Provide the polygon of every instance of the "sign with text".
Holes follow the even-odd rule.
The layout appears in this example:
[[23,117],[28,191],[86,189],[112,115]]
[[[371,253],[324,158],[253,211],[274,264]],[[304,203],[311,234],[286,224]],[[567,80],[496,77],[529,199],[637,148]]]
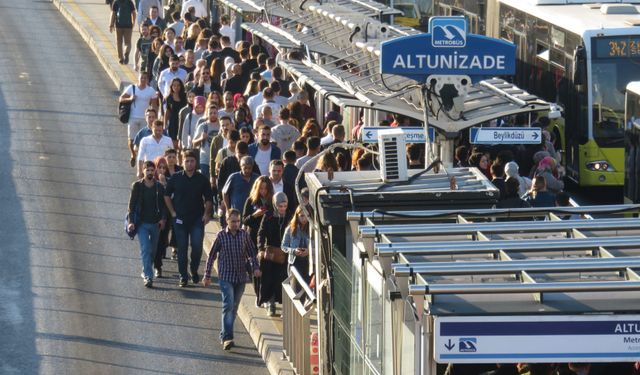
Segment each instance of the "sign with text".
[[[378,131],[382,130],[393,129],[400,129],[404,132],[405,138],[405,143],[417,143],[426,142],[425,137],[424,128],[420,127],[401,127],[395,128],[385,127],[381,127],[363,127],[361,133],[362,143],[374,143],[378,142]],[[429,141],[433,143],[435,136],[435,130],[433,127],[429,127]]]
[[640,351],[640,315],[583,315],[579,316],[495,316],[469,317],[439,317],[435,319],[434,354],[436,362],[455,363],[507,363],[530,362],[636,362]]
[[515,75],[515,66],[516,46],[512,43],[503,40],[467,33],[467,20],[463,17],[431,17],[429,24],[429,33],[396,38],[382,43],[380,58],[381,73],[401,75],[424,82],[429,75],[467,75],[471,77],[484,77],[500,75]]
[[489,127],[483,128],[475,127],[470,129],[470,144],[540,144],[542,139],[541,129],[536,127]]

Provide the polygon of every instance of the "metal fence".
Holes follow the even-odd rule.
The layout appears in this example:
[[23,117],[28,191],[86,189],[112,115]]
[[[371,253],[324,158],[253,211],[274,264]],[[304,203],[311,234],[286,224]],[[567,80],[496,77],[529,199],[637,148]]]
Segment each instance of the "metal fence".
[[289,270],[289,277],[282,283],[283,291],[283,311],[282,315],[283,327],[283,342],[284,352],[295,371],[299,375],[305,375],[312,374],[311,365],[311,320],[315,307],[315,295],[304,279],[294,267],[290,265]]

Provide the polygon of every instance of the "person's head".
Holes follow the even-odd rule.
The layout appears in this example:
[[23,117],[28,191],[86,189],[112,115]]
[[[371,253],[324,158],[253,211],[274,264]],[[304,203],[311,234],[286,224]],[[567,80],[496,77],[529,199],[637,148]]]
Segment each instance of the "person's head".
[[238,160],[240,160],[245,156],[248,154],[248,143],[241,140],[239,140],[236,144],[235,151],[235,155]]
[[295,164],[296,158],[297,160],[296,153],[294,150],[286,150],[283,155],[283,159],[286,164]]
[[568,193],[564,191],[559,191],[555,196],[555,202],[556,206],[562,207],[566,207],[571,206],[571,202],[570,201],[571,197]]
[[532,190],[535,192],[541,192],[546,191],[547,187],[546,180],[543,176],[537,176],[533,178],[532,186]]
[[280,83],[278,81],[274,80],[269,85],[269,86],[273,92],[274,97],[280,95],[281,87]]
[[289,85],[289,91],[292,96],[296,96],[300,91],[300,89],[297,84],[296,82],[291,82]]
[[227,226],[228,230],[235,233],[236,232],[240,229],[241,218],[241,214],[239,210],[234,208],[231,208],[227,210],[226,214],[226,218]]
[[174,53],[172,47],[166,44],[162,44],[158,51],[158,56],[160,56],[163,60],[163,62],[169,62],[171,57]]
[[164,39],[166,42],[173,43],[176,37],[176,34],[174,29],[170,27],[169,27],[165,29],[163,33]]
[[284,164],[282,160],[277,159],[270,161],[269,168],[269,176],[273,182],[278,183],[282,178],[284,168]]
[[151,128],[153,123],[157,118],[157,111],[152,107],[148,107],[145,111],[145,119],[149,128]]
[[257,59],[257,58],[260,53],[260,46],[256,44],[252,44],[249,48],[249,51],[251,59]]
[[286,107],[282,107],[279,112],[278,115],[278,117],[283,123],[288,121],[290,117],[290,112],[288,108]]
[[501,164],[495,162],[491,165],[490,170],[491,174],[493,177],[494,178],[503,178],[504,176],[504,166]]
[[140,71],[138,75],[138,86],[140,87],[144,87],[148,84],[149,80],[149,73],[146,71]]
[[156,172],[154,176],[156,180],[158,179],[159,175],[164,175],[167,171],[168,162],[167,162],[166,158],[162,156],[158,156],[154,161],[154,163],[156,166]]
[[407,154],[408,156],[410,161],[420,161],[423,157],[424,147],[421,147],[421,144],[415,143],[410,143],[406,146],[407,150]]
[[174,167],[177,163],[177,150],[173,148],[170,148],[164,151],[164,157],[166,160],[168,165],[172,167]]
[[153,123],[152,131],[155,138],[161,138],[164,130],[164,124],[162,120],[155,120]]
[[513,161],[509,161],[505,166],[504,169],[505,175],[509,178],[516,178],[516,180],[519,176],[519,167],[517,163]]
[[585,375],[589,374],[591,368],[591,364],[589,363],[569,363],[568,365],[569,369],[575,373],[577,375]]
[[335,141],[343,142],[345,138],[346,134],[344,126],[340,124],[338,124],[333,127],[332,132],[333,137]]
[[195,171],[196,167],[196,161],[198,156],[195,150],[191,149],[185,149],[183,152],[183,160],[184,168],[186,172],[191,173]]
[[153,161],[145,161],[143,165],[144,174],[144,178],[147,180],[153,180],[155,177],[156,167]]
[[231,128],[230,129],[227,134],[228,141],[228,145],[231,150],[234,150],[237,144],[240,139],[240,134],[238,130]]
[[293,145],[293,149],[296,154],[296,158],[299,158],[303,156],[307,153],[307,148],[306,144],[304,140],[296,140]]
[[198,38],[200,33],[201,33],[201,29],[199,25],[196,23],[192,23],[188,28],[187,34],[187,38],[193,40],[197,39]]
[[216,104],[210,103],[207,107],[207,117],[209,122],[214,123],[218,122],[218,108]]
[[291,220],[289,224],[293,235],[297,235],[300,230],[308,234],[308,218],[304,212],[301,206],[297,206],[295,213]]
[[316,168],[324,172],[334,172],[339,170],[338,164],[333,153],[328,152],[323,154],[319,158],[317,162]]
[[221,25],[226,26],[228,26],[230,22],[229,17],[229,16],[225,14],[220,17],[220,21]]
[[285,216],[288,208],[288,199],[286,194],[282,192],[278,192],[273,195],[273,202],[274,214],[277,216],[281,217]]
[[469,162],[471,166],[476,167],[482,170],[487,170],[489,165],[489,161],[486,155],[480,152],[476,152],[471,155],[469,159]]
[[302,90],[298,92],[297,97],[298,102],[299,102],[302,104],[307,104],[308,100],[309,99],[308,94],[305,90]]
[[232,66],[231,71],[234,76],[240,76],[242,73],[242,68],[240,64],[236,63],[235,62]]
[[140,27],[140,33],[142,37],[147,38],[149,37],[150,33],[149,27],[147,24],[143,23],[142,23]]
[[321,141],[320,137],[316,136],[312,136],[307,139],[307,143],[306,143],[308,151],[308,153],[312,154],[316,154],[320,151]]
[[267,120],[271,120],[273,116],[272,115],[272,108],[269,106],[264,106],[262,109],[260,114],[262,118]]
[[249,194],[249,198],[253,205],[257,205],[270,204],[274,193],[273,185],[269,177],[265,176],[259,176],[256,180],[252,186],[251,190]]
[[250,156],[243,156],[240,161],[240,166],[242,175],[246,177],[247,177],[251,176],[253,169],[254,161],[252,157]]
[[159,10],[157,6],[153,5],[150,9],[150,17],[151,19],[155,19],[157,18],[159,14]]
[[178,56],[174,54],[174,55],[171,56],[169,60],[170,64],[171,71],[175,71],[174,72],[178,70],[180,65],[180,60]]
[[194,106],[194,111],[199,115],[204,113],[205,109],[206,102],[206,98],[202,96],[196,96],[194,99],[194,103],[193,108]]
[[262,66],[266,66],[267,61],[268,57],[265,53],[259,53],[257,59],[258,65]]
[[153,25],[151,26],[146,26],[148,27],[149,37],[153,39],[155,41],[156,38],[160,38],[162,31],[159,26]]
[[269,87],[267,87],[262,90],[263,98],[266,100],[271,100],[274,98],[274,94],[273,90]]
[[220,37],[220,44],[222,48],[230,48],[231,46],[231,41],[229,37],[229,36],[224,35]]
[[236,93],[233,97],[233,104],[235,109],[243,107],[246,103],[246,99],[245,98],[242,94],[238,93]]
[[179,95],[183,95],[185,91],[185,89],[184,84],[182,80],[178,78],[175,78],[171,81],[170,88],[172,94],[174,93]]
[[173,20],[173,22],[179,22],[181,18],[180,16],[180,12],[179,11],[176,11],[172,12],[170,16],[171,16],[171,20]]
[[271,138],[271,130],[268,126],[264,125],[259,128],[258,134],[258,138],[262,146],[267,146],[270,144]]
[[553,157],[549,156],[545,156],[539,163],[538,165],[538,169],[542,170],[546,170],[553,171],[556,169],[556,165],[557,165],[556,161]]
[[454,154],[455,159],[459,162],[466,162],[468,157],[468,149],[466,146],[462,145],[457,147],[456,148]]
[[508,177],[505,181],[505,197],[503,198],[509,198],[518,197],[519,195],[519,180],[516,178],[512,177]]
[[241,140],[247,144],[247,145],[252,143],[252,134],[251,129],[250,129],[247,127],[243,127],[241,128],[240,129],[240,134]]

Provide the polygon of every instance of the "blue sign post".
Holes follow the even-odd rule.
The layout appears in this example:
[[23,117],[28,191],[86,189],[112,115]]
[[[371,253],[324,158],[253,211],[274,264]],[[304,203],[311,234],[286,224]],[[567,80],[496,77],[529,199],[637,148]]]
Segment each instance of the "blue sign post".
[[[429,33],[396,38],[382,43],[380,53],[380,67],[382,74],[393,74],[407,77],[422,83],[422,99],[424,115],[424,138],[427,139],[428,129],[428,93],[429,89],[427,79],[438,82],[436,76],[462,76],[469,77],[471,81],[493,76],[515,74],[515,66],[516,46],[512,43],[479,35],[469,34],[467,22],[464,17],[431,17],[429,23]],[[430,146],[426,142],[425,164],[429,165]]]
[[422,82],[430,75],[467,75],[472,78],[481,78],[499,75],[515,75],[515,62],[516,46],[512,43],[506,41],[468,33],[466,19],[462,17],[431,17],[429,25],[429,33],[398,38],[386,41],[381,44],[381,52],[380,59],[381,73],[401,75]]

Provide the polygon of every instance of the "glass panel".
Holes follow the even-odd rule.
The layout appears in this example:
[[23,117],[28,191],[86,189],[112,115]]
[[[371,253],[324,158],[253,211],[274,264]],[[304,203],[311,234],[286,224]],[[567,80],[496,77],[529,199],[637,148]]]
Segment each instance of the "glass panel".
[[414,366],[415,356],[415,316],[414,309],[410,301],[405,301],[404,306],[404,321],[402,327],[402,361],[401,359],[402,366],[401,375],[413,375],[415,372]]
[[367,363],[379,372],[382,370],[382,356],[383,334],[383,298],[382,294],[383,288],[383,280],[377,269],[368,262],[366,263],[367,293],[365,297],[365,305],[366,316],[365,323],[366,327],[365,340],[365,355]]

